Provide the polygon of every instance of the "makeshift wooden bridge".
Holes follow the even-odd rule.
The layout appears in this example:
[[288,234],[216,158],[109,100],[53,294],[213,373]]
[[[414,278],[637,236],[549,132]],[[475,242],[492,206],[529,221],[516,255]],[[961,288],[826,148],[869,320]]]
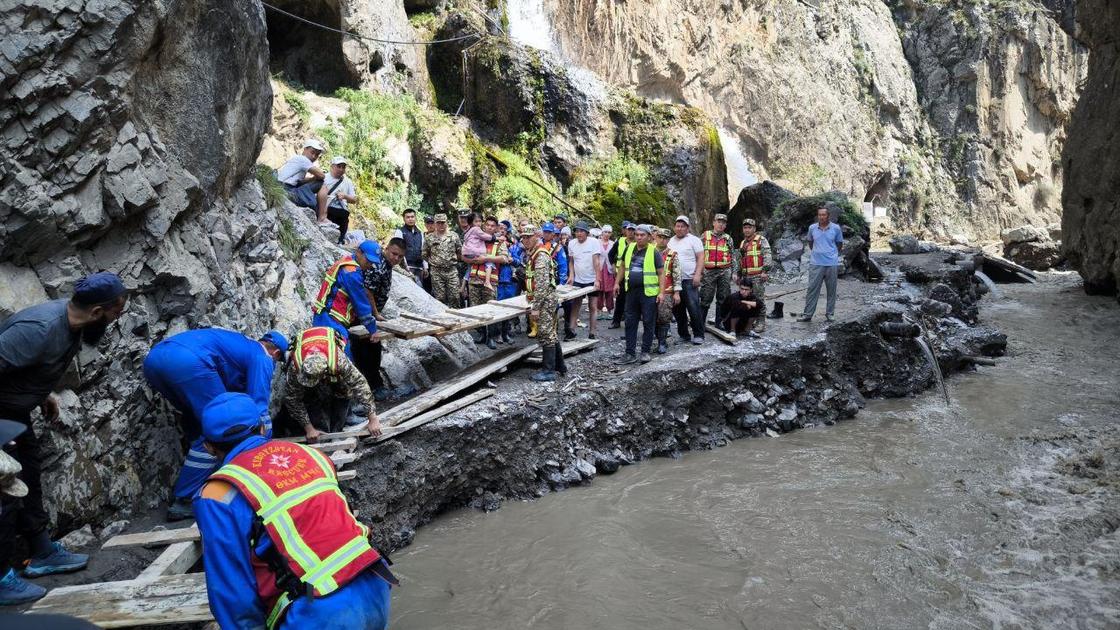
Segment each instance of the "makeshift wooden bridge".
[[[129,547],[162,548],[162,553],[134,579],[55,588],[33,606],[31,613],[65,614],[85,619],[101,627],[114,628],[212,622],[208,601],[204,573],[191,571],[202,558],[201,534],[194,524],[182,528],[118,535],[104,543],[101,549],[117,549]],[[465,395],[460,395],[517,363],[540,355],[538,344],[505,349],[468,368],[453,378],[397,406],[378,413],[384,430],[380,436],[370,437],[364,424],[356,431],[323,434],[318,443],[309,445],[329,455],[335,464],[341,484],[354,479],[358,472],[345,468],[362,457],[362,445],[382,442],[439,419],[493,395],[495,389],[486,387]],[[512,319],[529,312],[529,306],[523,295],[518,298],[449,311],[439,315],[417,315],[403,312],[400,318],[379,322],[379,338],[388,336],[409,339],[425,336],[440,337]],[[565,355],[588,350],[596,345],[595,339],[563,344]],[[561,300],[565,301],[594,292],[592,288],[560,287]],[[304,438],[288,438],[296,442],[305,442]]]

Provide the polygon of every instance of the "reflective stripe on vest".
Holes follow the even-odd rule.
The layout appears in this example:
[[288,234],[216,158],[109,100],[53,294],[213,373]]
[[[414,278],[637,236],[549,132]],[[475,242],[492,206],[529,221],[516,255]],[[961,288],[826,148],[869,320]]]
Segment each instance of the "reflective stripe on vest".
[[722,269],[731,266],[732,258],[730,244],[730,240],[727,234],[716,237],[710,230],[704,232],[702,240],[705,254],[704,261],[706,269]]
[[[311,586],[316,597],[321,597],[336,591],[382,557],[367,541],[368,529],[354,518],[338,486],[336,473],[332,463],[316,450],[292,442],[270,441],[236,456],[210,477],[233,484],[248,501],[263,524],[271,541],[294,575],[302,582]],[[267,578],[272,571],[258,559],[253,565],[257,572],[258,592],[269,611],[268,626],[275,627],[291,599],[276,587],[274,574],[271,583]]]
[[321,354],[327,358],[330,374],[338,374],[338,353],[344,349],[345,342],[337,331],[329,327],[312,327],[301,333],[297,341],[292,355],[296,368],[301,368],[305,359],[312,354]]
[[[647,245],[644,256],[643,265],[643,276],[644,294],[648,297],[654,297],[659,294],[658,277],[655,261],[655,248],[651,245]],[[630,248],[626,254],[623,269],[626,275],[624,281],[626,290],[629,291],[630,270],[630,266],[635,248]]]
[[628,260],[629,253],[636,247],[636,242],[631,242],[625,239],[619,241],[619,251],[617,252],[616,263],[616,274],[620,273],[624,266],[623,263],[624,258]]
[[[487,269],[487,263],[471,264],[469,271],[469,278],[476,280],[478,283],[485,282],[488,276],[492,285],[498,282],[498,264],[495,263],[490,265],[490,269]],[[487,247],[487,256],[497,256],[499,246],[497,242],[492,242]]]
[[322,282],[314,303],[314,311],[317,315],[329,309],[329,315],[334,319],[345,326],[349,326],[355,323],[353,309],[348,293],[338,285],[338,277],[340,273],[353,271],[359,268],[358,262],[347,256],[333,264],[328,270]]
[[662,251],[665,275],[664,290],[668,291],[672,290],[674,281],[675,280],[672,276],[673,262],[677,254],[674,250],[667,247],[663,253]]
[[749,275],[757,275],[763,272],[763,263],[761,242],[762,238],[760,234],[756,234],[751,240],[744,243],[743,254],[740,264],[740,272]]

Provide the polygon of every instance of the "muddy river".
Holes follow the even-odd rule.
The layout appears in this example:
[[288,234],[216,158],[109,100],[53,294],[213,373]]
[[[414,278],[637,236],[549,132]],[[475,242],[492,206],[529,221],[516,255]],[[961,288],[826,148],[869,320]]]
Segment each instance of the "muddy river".
[[740,440],[718,450],[644,462],[584,486],[530,502],[509,502],[496,512],[456,511],[419,530],[414,543],[394,556],[404,586],[394,594],[393,628],[600,628],[649,630],[655,628],[1120,628],[1120,430],[1120,312],[1114,299],[1085,297],[1071,278],[1049,278],[1040,286],[1001,286],[1001,297],[984,301],[983,318],[1010,335],[1009,355],[996,366],[949,378],[950,407],[933,391],[914,399],[874,401],[853,421],[769,438]]

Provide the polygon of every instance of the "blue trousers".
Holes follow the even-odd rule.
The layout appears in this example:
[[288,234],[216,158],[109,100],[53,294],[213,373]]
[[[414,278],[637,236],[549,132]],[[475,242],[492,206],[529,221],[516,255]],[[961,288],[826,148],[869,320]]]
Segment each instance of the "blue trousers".
[[197,492],[212,472],[218,468],[220,461],[206,451],[203,445],[200,420],[203,410],[210,401],[227,390],[218,373],[204,364],[195,353],[184,347],[174,343],[162,343],[156,345],[149,353],[143,364],[143,373],[149,385],[172,404],[181,413],[183,431],[190,444],[183,466],[173,488],[173,496],[178,499],[187,499]]
[[637,330],[640,322],[643,328],[642,345],[642,352],[646,353],[650,352],[654,337],[657,315],[657,303],[656,296],[646,296],[642,287],[640,286],[626,292],[625,310],[625,329],[626,353],[633,356],[636,352],[637,338]]
[[367,571],[336,592],[325,597],[312,599],[301,596],[290,606],[279,628],[327,630],[384,630],[388,625],[390,614],[390,585],[382,578],[371,572]]
[[517,287],[516,283],[510,282],[499,282],[497,289],[496,299],[501,300],[517,297]]
[[317,195],[323,184],[322,180],[314,180],[295,187],[287,187],[288,198],[296,205],[317,210],[318,206],[318,200]]

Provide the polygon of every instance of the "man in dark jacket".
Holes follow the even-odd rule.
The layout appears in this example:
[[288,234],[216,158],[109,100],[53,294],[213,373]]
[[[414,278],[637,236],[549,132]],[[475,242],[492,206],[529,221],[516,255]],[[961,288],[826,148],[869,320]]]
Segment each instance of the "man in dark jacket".
[[32,410],[39,409],[49,423],[59,416],[59,400],[53,393],[83,344],[96,345],[113,322],[123,313],[127,302],[127,293],[118,275],[102,272],[78,280],[71,300],[59,299],[24,309],[0,324],[0,418],[23,424],[27,429],[16,438],[10,452],[22,467],[20,478],[29,489],[13,519],[4,519],[0,531],[0,603],[19,603],[41,598],[45,591],[18,578],[11,569],[16,535],[23,536],[29,546],[31,557],[23,575],[33,577],[78,570],[86,567],[88,556],[71,553],[50,539],[48,516],[43,504],[41,476],[42,458],[39,441],[31,421]]

